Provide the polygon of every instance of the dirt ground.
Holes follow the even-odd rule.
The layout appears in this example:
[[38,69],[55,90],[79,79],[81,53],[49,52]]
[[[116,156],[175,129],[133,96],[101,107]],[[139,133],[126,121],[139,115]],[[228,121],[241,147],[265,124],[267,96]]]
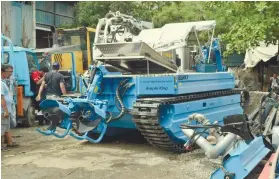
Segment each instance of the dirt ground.
[[151,146],[147,143],[137,134],[133,136],[129,135],[128,139],[123,138],[119,139],[108,140],[100,144],[93,144],[82,141],[78,141],[69,136],[63,139],[58,139],[54,137],[50,137],[44,136],[36,132],[34,128],[18,128],[12,130],[13,135],[18,136],[15,140],[21,144],[21,148],[11,149],[10,151],[2,152],[2,179],[58,179],[62,178],[73,179],[83,178],[106,179],[110,178],[117,179],[171,179],[205,179],[210,178],[210,174],[218,164],[207,160],[202,150],[196,150],[190,153],[178,155],[170,152],[161,150]]
[[[150,146],[138,133],[134,134],[130,134],[116,138],[107,140],[99,144],[93,144],[83,141],[78,141],[69,136],[63,139],[44,136],[35,131],[35,128],[17,128],[12,130],[13,136],[22,136],[15,139],[21,144],[21,148],[12,149],[6,152],[2,152],[2,179],[58,179],[62,178],[73,179],[85,178],[104,179],[135,179],[139,178],[144,179],[208,179],[210,175],[218,165],[218,160],[210,160],[206,158],[203,151],[199,149],[189,153],[179,155]],[[261,95],[255,94],[250,100],[250,104],[246,113],[250,113],[257,105]]]

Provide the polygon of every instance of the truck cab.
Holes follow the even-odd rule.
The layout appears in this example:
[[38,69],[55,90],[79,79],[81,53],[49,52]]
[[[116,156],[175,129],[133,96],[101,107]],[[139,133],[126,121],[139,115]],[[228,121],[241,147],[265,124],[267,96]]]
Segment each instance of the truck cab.
[[[16,46],[13,45],[10,39],[2,35],[1,38],[2,43],[1,46],[1,64],[9,64],[13,66],[13,72],[12,77],[14,77],[16,81],[17,85],[16,92],[14,97],[16,104],[17,123],[30,127],[35,125],[35,120],[34,93],[31,89],[31,83],[30,74],[34,71],[38,70],[40,67],[38,60],[34,51],[30,49]],[[5,43],[8,46],[4,46]]]

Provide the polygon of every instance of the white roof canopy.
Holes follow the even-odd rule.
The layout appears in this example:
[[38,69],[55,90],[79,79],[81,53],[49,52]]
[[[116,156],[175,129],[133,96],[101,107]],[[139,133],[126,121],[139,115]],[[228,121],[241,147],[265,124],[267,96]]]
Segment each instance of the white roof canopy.
[[166,51],[174,49],[180,48],[187,45],[186,42],[190,32],[211,30],[215,28],[216,23],[215,19],[211,21],[200,21],[196,22],[178,23],[173,23],[164,25],[162,28],[152,29],[148,29],[142,30],[138,37],[135,39],[138,41],[142,41],[146,43],[151,47],[157,51]]
[[278,45],[274,45],[270,44],[271,45],[266,46],[264,42],[261,42],[259,46],[248,50],[246,52],[244,62],[245,63],[245,67],[250,67],[250,68],[254,67],[261,61],[267,62],[268,61],[273,57],[275,56],[278,51]]

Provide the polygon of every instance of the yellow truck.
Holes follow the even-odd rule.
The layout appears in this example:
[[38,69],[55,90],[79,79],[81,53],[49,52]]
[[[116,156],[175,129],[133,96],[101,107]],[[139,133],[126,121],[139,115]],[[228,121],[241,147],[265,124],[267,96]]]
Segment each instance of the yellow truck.
[[94,28],[84,27],[80,27],[78,28],[68,29],[64,29],[60,28],[53,31],[53,40],[54,44],[52,48],[38,49],[36,51],[37,53],[44,54],[50,56],[51,63],[56,62],[60,63],[61,70],[65,71],[67,70],[71,70],[72,66],[72,55],[68,52],[72,52],[74,54],[75,64],[75,69],[77,74],[82,74],[88,69],[92,62],[92,49],[96,30]]

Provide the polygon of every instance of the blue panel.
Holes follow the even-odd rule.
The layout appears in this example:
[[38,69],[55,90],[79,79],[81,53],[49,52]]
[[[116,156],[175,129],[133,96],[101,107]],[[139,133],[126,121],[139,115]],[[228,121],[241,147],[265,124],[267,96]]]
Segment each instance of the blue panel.
[[174,75],[155,77],[146,76],[141,77],[137,77],[136,83],[137,89],[137,96],[158,95],[176,95],[193,93],[218,90],[230,89],[234,88],[234,78],[233,74],[224,72],[222,73],[193,73]]
[[[235,173],[235,175],[234,179],[242,179],[246,177],[259,163],[270,151],[264,144],[263,142],[263,138],[261,137],[257,137],[249,144],[248,145],[242,141],[237,145],[238,147],[233,150],[233,151],[229,153],[230,157],[225,161],[223,165],[225,169],[229,172],[231,172]],[[223,169],[219,168],[211,175],[211,179],[217,179],[224,178],[224,174]]]
[[161,76],[159,77],[137,77],[136,81],[137,87],[137,95],[141,96],[144,95],[160,95],[175,94],[175,89],[174,76]]
[[[33,96],[33,92],[29,89],[31,89],[30,84],[30,79],[28,65],[26,57],[26,52],[15,52],[13,55],[14,61],[15,59],[17,61],[10,62],[13,63],[14,63],[14,72],[17,76],[16,77],[18,84],[19,85],[24,85],[24,96]],[[17,60],[16,59],[20,59],[22,60]],[[27,68],[24,68],[25,67]]]
[[201,92],[219,90],[230,89],[234,88],[234,78],[233,74],[229,73],[221,72],[223,73],[192,73],[188,75],[178,75],[177,79],[178,93],[179,94],[184,94]]
[[240,104],[240,95],[232,95],[228,96],[206,99],[176,104],[163,106],[165,107],[159,111],[161,111],[160,116],[162,116],[159,121],[161,126],[163,126],[164,130],[171,136],[173,141],[181,143],[186,141],[187,137],[182,133],[180,128],[180,124],[187,122],[188,116],[194,113],[204,114],[212,123],[216,121],[222,125],[223,123],[223,118],[226,116],[236,114],[242,114],[243,110]]

